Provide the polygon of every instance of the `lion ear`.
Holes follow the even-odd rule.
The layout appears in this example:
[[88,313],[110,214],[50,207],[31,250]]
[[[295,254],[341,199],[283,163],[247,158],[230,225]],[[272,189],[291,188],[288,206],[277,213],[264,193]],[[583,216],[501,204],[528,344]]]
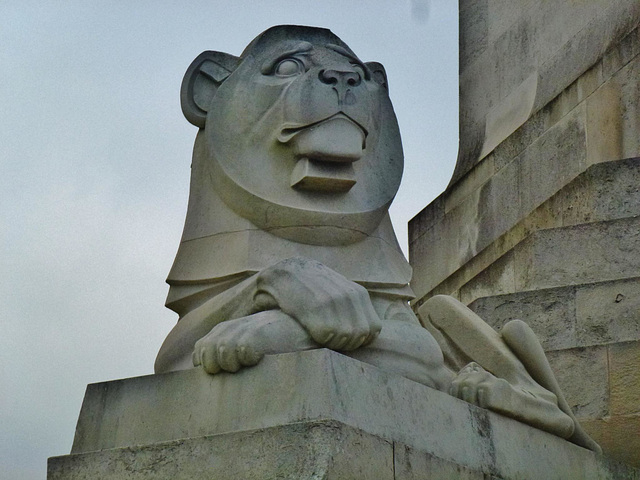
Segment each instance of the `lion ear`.
[[366,66],[371,70],[373,80],[374,80],[383,87],[388,90],[387,75],[384,67],[381,63],[375,62],[366,62]]
[[240,62],[240,58],[225,53],[213,51],[205,51],[196,58],[187,69],[182,83],[180,97],[183,114],[190,123],[200,128],[204,128],[207,114],[210,104],[218,88],[222,83],[237,67]]

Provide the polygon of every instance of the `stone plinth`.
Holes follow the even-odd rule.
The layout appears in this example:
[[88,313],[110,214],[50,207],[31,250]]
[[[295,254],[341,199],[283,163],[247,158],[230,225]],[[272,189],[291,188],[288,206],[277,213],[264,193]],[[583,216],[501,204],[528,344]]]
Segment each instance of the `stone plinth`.
[[640,478],[639,472],[611,462],[559,438],[466,403],[406,379],[385,372],[327,349],[266,357],[260,365],[235,374],[206,375],[201,369],[89,385],[79,419],[71,455],[49,459],[49,480],[104,479],[216,479],[315,478],[338,479],[487,479],[601,479]]

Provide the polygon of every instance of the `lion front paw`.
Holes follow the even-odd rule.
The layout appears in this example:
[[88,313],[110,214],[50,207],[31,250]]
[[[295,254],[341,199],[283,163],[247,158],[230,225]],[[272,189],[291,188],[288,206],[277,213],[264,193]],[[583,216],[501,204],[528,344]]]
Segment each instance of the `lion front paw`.
[[196,342],[192,357],[194,366],[202,366],[207,373],[215,374],[221,371],[237,372],[240,368],[257,364],[264,356],[261,346],[259,330],[260,326],[258,322],[253,321],[250,316],[221,323],[211,330],[207,335]]
[[202,366],[207,373],[214,374],[224,371],[229,372],[236,372],[242,368],[258,364],[266,354],[284,353],[304,350],[317,347],[312,341],[306,331],[293,318],[278,310],[269,310],[245,317],[220,323],[213,328],[208,334],[196,342],[192,356],[194,366]]

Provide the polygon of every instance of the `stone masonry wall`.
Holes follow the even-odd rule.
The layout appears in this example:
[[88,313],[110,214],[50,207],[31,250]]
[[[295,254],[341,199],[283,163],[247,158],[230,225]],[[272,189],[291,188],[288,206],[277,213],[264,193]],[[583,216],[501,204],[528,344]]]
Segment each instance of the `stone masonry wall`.
[[574,412],[609,457],[640,466],[640,28],[640,1],[606,1],[461,0],[460,119],[461,147],[456,171],[449,188],[409,223],[410,261],[414,269],[415,310],[434,294],[454,295],[497,329],[515,317],[527,321],[539,336]]

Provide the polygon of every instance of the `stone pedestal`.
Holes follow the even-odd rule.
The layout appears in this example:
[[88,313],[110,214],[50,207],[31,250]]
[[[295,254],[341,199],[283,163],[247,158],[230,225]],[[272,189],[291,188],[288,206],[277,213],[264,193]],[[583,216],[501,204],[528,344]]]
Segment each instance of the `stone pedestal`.
[[458,479],[640,479],[638,471],[616,464],[561,439],[461,401],[437,391],[328,350],[314,351],[266,357],[260,365],[235,374],[208,375],[200,369],[89,385],[81,411],[71,455],[49,459],[48,480],[109,479],[365,479],[377,480]]

